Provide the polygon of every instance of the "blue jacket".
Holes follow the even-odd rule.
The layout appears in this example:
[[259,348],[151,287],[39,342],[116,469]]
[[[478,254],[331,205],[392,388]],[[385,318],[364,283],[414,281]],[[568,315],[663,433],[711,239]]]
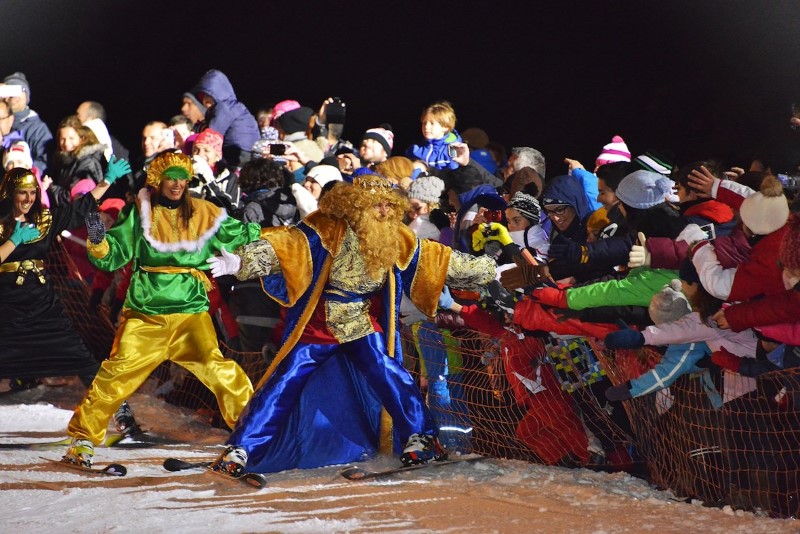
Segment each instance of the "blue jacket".
[[27,107],[25,110],[15,113],[11,131],[16,131],[21,133],[23,138],[29,145],[34,166],[38,168],[44,174],[47,167],[47,158],[52,151],[52,147],[54,138],[51,132],[45,123],[36,112]]
[[704,370],[696,366],[697,362],[706,356],[710,356],[711,352],[705,342],[670,345],[659,363],[650,371],[630,381],[630,391],[633,398],[652,393],[668,387],[681,376],[688,373],[700,372]]
[[233,165],[238,164],[238,156],[231,157],[227,148],[234,147],[249,154],[254,144],[260,137],[259,129],[255,118],[249,111],[244,104],[237,100],[233,87],[225,74],[218,70],[212,69],[205,73],[198,83],[192,90],[192,94],[204,93],[212,97],[216,104],[206,111],[205,121],[206,126],[219,132],[224,136],[223,151],[226,160]]
[[409,147],[406,152],[406,157],[413,160],[420,160],[430,167],[438,169],[457,169],[460,165],[451,159],[448,153],[449,145],[454,142],[462,142],[460,135],[455,131],[449,133],[444,137],[440,139],[426,140],[423,145],[416,144]]
[[598,179],[596,175],[582,168],[573,169],[572,175],[582,183],[585,195],[588,203],[592,211],[599,209],[603,205],[596,200],[599,194]]

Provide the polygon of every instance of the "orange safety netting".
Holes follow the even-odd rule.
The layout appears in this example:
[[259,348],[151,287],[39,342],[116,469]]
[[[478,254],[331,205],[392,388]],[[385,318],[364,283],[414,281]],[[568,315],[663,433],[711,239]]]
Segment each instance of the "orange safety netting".
[[[677,496],[785,517],[799,516],[800,460],[800,370],[767,373],[755,380],[737,375],[720,377],[708,370],[679,377],[669,388],[621,403],[609,403],[603,390],[641,375],[658,363],[661,354],[652,346],[639,350],[606,350],[600,341],[579,337],[561,339],[545,334],[537,337],[509,332],[498,339],[466,328],[449,330],[425,322],[404,326],[401,332],[405,365],[417,378],[438,425],[442,442],[451,449],[554,465],[624,470],[647,478],[659,487],[671,489]],[[107,355],[113,339],[113,326],[103,305],[99,311],[88,309],[89,290],[65,250],[57,244],[47,260],[48,271],[69,316],[94,353],[101,358]],[[213,395],[188,372],[167,362],[154,373],[156,393],[170,403],[205,413],[212,423],[222,425]],[[237,361],[256,384],[268,366],[268,354],[234,351],[221,342],[223,353]]]

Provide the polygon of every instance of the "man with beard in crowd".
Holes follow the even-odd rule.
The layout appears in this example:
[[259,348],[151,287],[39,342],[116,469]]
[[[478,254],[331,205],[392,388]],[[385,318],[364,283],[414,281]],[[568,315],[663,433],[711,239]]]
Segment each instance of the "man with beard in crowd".
[[214,465],[215,469],[236,476],[244,472],[273,472],[287,469],[316,467],[364,459],[379,451],[390,452],[392,424],[399,443],[407,443],[401,457],[404,464],[422,463],[443,456],[436,435],[436,425],[413,379],[402,365],[398,325],[398,312],[403,291],[428,316],[434,315],[444,285],[474,290],[495,278],[495,264],[490,258],[465,255],[430,240],[420,240],[401,222],[409,202],[393,191],[389,179],[367,172],[357,176],[352,184],[337,184],[320,200],[319,209],[296,226],[264,229],[261,240],[209,260],[215,277],[233,273],[241,280],[260,278],[266,294],[287,308],[283,344],[228,441],[229,445]]

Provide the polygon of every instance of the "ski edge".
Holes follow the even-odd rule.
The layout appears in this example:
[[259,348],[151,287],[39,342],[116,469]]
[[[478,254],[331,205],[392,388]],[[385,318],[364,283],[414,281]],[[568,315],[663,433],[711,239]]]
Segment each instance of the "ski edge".
[[486,456],[471,456],[467,457],[459,457],[438,461],[433,461],[426,463],[404,466],[382,470],[370,470],[354,465],[345,467],[339,471],[340,475],[351,481],[360,481],[387,476],[398,473],[426,468],[435,467],[464,462],[470,462],[488,459]]
[[127,475],[127,469],[124,465],[116,463],[111,463],[101,467],[87,467],[74,464],[60,460],[56,460],[40,456],[41,459],[68,469],[88,473],[99,475],[122,477]]

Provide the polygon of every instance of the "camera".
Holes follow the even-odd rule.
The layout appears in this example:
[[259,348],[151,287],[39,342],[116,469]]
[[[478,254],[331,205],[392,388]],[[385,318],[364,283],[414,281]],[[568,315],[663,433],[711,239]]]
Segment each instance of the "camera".
[[782,185],[786,190],[794,192],[798,191],[800,188],[800,176],[797,175],[779,174],[777,176]]
[[269,154],[274,155],[284,155],[286,150],[286,145],[281,143],[274,143],[268,145],[268,149]]
[[326,105],[326,109],[325,111],[327,124],[344,124],[346,111],[345,103],[338,97],[334,97],[332,102]]
[[175,145],[175,141],[174,130],[167,128],[162,131],[162,142],[169,148],[173,148]]
[[449,144],[448,149],[448,154],[450,158],[454,158],[458,157],[458,152],[457,147],[450,145]]
[[704,232],[706,240],[712,241],[716,238],[715,226],[712,224],[708,224],[699,227]]
[[494,222],[498,223],[502,222],[503,215],[503,211],[499,210],[486,210],[483,215],[488,223]]

